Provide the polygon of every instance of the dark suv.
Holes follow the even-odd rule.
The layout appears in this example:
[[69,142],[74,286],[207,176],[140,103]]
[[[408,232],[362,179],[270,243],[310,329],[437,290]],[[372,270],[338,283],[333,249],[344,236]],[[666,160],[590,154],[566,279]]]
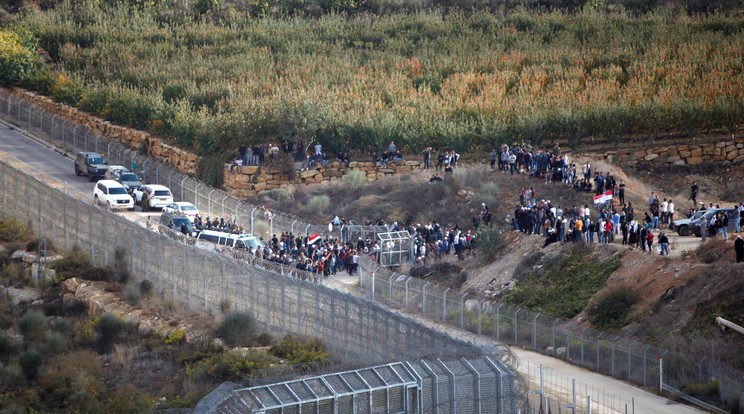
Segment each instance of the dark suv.
[[106,162],[100,154],[93,152],[78,152],[76,155],[74,168],[77,176],[84,175],[88,177],[91,182],[98,179],[104,179],[106,171]]

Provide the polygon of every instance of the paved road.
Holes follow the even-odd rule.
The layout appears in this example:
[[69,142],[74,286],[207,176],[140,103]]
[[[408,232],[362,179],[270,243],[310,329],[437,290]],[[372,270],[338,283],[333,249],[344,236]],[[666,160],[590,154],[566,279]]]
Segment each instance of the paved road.
[[[85,177],[75,176],[73,160],[66,156],[58,149],[52,148],[47,144],[28,135],[3,121],[0,121],[0,152],[11,156],[31,168],[39,171],[45,175],[63,182],[67,182],[68,190],[72,193],[82,194],[88,201],[92,203],[93,189],[94,184]],[[161,215],[157,212],[151,212],[145,213],[141,211],[139,206],[136,212],[122,211],[116,213],[144,225],[149,214],[153,223],[157,223]]]
[[9,125],[4,123],[0,122],[0,151],[11,155],[31,167],[41,171],[63,182],[66,181],[70,187],[83,193],[92,195],[93,185],[86,178],[76,176],[74,172],[74,162],[60,153],[14,130],[9,129]]

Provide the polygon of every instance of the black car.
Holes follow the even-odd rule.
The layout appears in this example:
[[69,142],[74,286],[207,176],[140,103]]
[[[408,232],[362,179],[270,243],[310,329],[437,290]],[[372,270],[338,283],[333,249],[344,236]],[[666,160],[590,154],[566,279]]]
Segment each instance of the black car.
[[183,215],[176,215],[165,213],[163,213],[160,218],[160,224],[173,229],[177,231],[181,232],[181,228],[182,224],[185,224],[189,235],[191,236],[195,235],[193,226],[189,218]]

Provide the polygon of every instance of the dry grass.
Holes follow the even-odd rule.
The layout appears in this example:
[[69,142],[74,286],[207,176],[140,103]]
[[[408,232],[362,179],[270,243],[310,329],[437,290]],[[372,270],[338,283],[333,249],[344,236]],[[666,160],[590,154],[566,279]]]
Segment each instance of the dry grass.
[[132,366],[132,363],[138,355],[140,347],[138,345],[120,344],[115,344],[112,351],[109,355],[111,363],[118,366],[127,371],[131,370]]

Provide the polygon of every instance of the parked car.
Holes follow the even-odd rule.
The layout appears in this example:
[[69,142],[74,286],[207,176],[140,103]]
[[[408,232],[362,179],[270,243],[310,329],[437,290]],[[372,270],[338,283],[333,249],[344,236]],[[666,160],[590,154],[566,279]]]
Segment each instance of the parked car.
[[728,232],[734,232],[736,228],[735,223],[736,218],[738,218],[738,212],[731,208],[719,208],[717,209],[710,209],[698,211],[691,217],[687,219],[675,220],[673,224],[674,228],[680,236],[686,236],[690,234],[700,237],[702,236],[700,225],[701,217],[704,215],[709,224],[711,219],[716,213],[726,212],[729,219],[728,222]]
[[153,208],[162,208],[172,203],[173,203],[173,197],[171,191],[165,186],[154,184],[149,184],[147,185],[142,185],[139,189],[132,191],[135,197],[135,201],[142,206],[143,211],[147,211]]
[[163,213],[169,213],[174,214],[183,215],[187,217],[193,221],[196,216],[199,215],[199,211],[192,203],[186,202],[175,202],[168,205],[163,208]]
[[94,187],[94,199],[96,204],[103,205],[111,209],[129,209],[134,210],[134,201],[122,184],[112,180],[99,180]]
[[109,166],[106,173],[106,177],[116,181],[128,188],[137,189],[142,186],[143,183],[137,175],[126,168],[122,166]]
[[202,230],[197,236],[197,247],[210,249],[216,246],[223,246],[241,250],[249,251],[255,254],[257,249],[264,247],[264,243],[257,237],[250,234],[234,234],[209,230]]
[[187,216],[176,214],[167,213],[163,213],[160,217],[160,224],[173,229],[180,232],[182,231],[181,228],[182,224],[186,226],[187,228],[188,235],[195,236],[196,234],[193,227],[192,222]]
[[104,179],[106,172],[106,162],[100,154],[93,152],[78,152],[76,155],[74,165],[75,173],[77,176],[84,175],[88,177],[91,182],[97,179]]

